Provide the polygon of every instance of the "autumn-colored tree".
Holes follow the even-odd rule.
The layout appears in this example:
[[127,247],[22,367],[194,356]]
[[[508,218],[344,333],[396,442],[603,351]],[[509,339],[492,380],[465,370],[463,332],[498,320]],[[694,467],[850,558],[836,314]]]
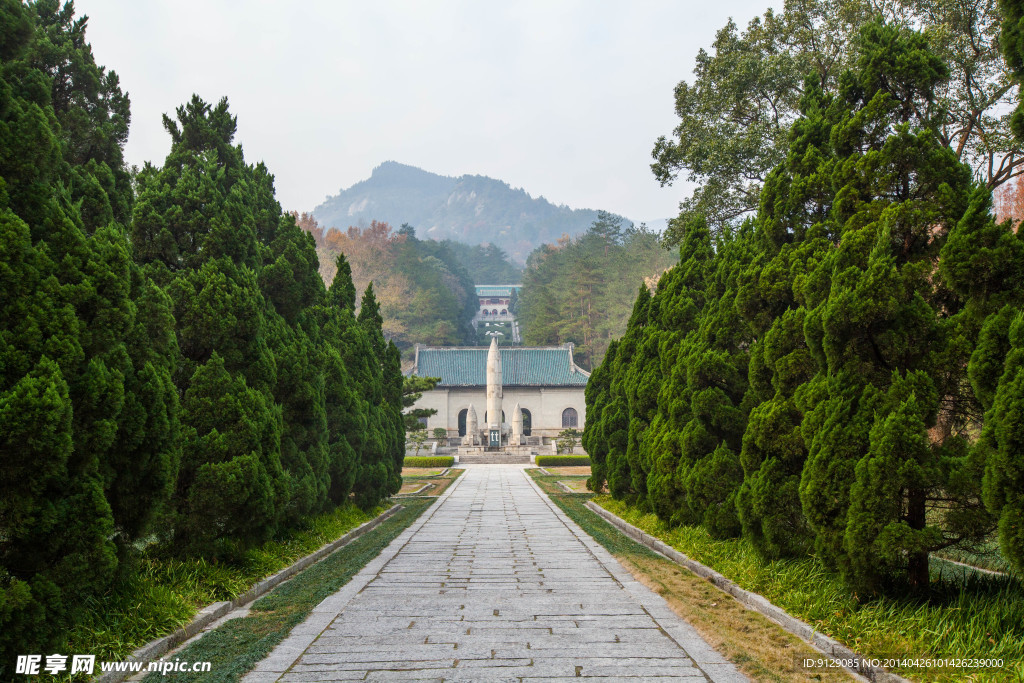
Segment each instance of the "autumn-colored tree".
[[299,219],[299,226],[317,240],[321,276],[327,281],[333,281],[338,255],[344,255],[357,295],[361,297],[372,282],[376,302],[380,305],[384,334],[405,349],[416,343],[441,344],[467,343],[473,339],[473,333],[469,323],[477,307],[473,283],[450,248],[444,243],[417,240],[414,227],[405,226],[397,232],[386,222],[372,221],[368,228],[349,227],[345,232],[333,229],[325,232],[307,213]]

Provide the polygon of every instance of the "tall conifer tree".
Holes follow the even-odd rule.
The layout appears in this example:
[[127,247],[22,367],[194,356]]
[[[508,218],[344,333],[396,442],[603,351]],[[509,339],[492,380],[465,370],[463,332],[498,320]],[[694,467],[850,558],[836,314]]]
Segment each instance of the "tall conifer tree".
[[118,88],[116,75],[96,66],[85,38],[85,20],[73,21],[73,6],[41,1],[28,6],[8,0],[0,4],[0,90],[5,104],[0,109],[0,363],[0,573],[0,676],[20,652],[49,649],[62,630],[77,618],[88,599],[107,590],[118,566],[130,558],[132,543],[147,533],[153,513],[168,493],[177,463],[177,396],[170,381],[177,350],[167,334],[171,330],[168,303],[135,266],[121,225],[133,200],[120,150],[127,132],[127,98]]

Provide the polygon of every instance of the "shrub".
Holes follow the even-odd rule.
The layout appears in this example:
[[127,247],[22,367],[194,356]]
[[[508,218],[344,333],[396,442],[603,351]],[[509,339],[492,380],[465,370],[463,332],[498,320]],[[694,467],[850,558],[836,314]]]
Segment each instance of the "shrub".
[[426,456],[424,457],[406,457],[403,463],[403,467],[451,467],[454,463],[454,456]]
[[556,456],[553,455],[549,456],[537,456],[536,461],[536,466],[541,467],[576,466],[591,466],[591,461],[589,456],[581,455],[560,455]]

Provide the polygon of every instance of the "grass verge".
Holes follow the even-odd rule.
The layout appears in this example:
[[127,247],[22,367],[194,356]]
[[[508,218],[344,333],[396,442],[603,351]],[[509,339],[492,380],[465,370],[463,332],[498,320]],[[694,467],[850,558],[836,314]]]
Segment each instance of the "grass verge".
[[669,527],[652,514],[646,514],[606,495],[594,496],[594,501],[631,524],[660,539],[695,560],[718,571],[747,590],[753,591],[820,631],[844,643],[865,657],[880,658],[1002,658],[1002,669],[928,669],[894,666],[889,669],[917,681],[1024,681],[1024,587],[1013,577],[987,576],[972,572],[949,579],[935,581],[929,597],[860,597],[850,592],[836,575],[826,570],[814,558],[764,562],[744,539],[714,540],[700,527]]
[[214,563],[201,558],[180,559],[161,557],[155,553],[143,555],[136,563],[133,571],[105,596],[92,600],[87,606],[89,615],[66,635],[65,642],[58,652],[95,654],[97,661],[122,661],[135,649],[154,639],[167,635],[190,621],[200,609],[213,602],[233,599],[267,576],[277,572],[361,524],[372,519],[389,507],[389,503],[367,512],[349,505],[311,519],[305,529],[297,530],[250,551],[237,563]]
[[694,627],[707,642],[731,661],[752,680],[784,682],[829,681],[849,681],[854,679],[843,671],[812,671],[795,669],[795,658],[821,656],[817,651],[760,614],[749,610],[708,582],[624,535],[584,506],[591,494],[565,494],[554,483],[565,476],[543,476],[533,470],[532,475],[546,493],[568,516],[611,553],[635,578],[665,599],[673,610]]
[[174,658],[186,661],[210,661],[212,665],[209,673],[171,673],[165,676],[153,672],[144,679],[145,683],[198,681],[220,683],[236,682],[263,658],[326,597],[338,590],[383,549],[435,501],[429,498],[411,498],[402,502],[404,508],[372,530],[320,562],[306,569],[265,596],[254,602],[249,615],[228,621],[175,653]]

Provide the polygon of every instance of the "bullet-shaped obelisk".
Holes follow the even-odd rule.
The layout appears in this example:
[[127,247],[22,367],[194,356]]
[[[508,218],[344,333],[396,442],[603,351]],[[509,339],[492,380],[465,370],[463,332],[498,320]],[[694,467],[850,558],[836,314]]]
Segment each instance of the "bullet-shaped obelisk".
[[466,434],[463,438],[463,446],[474,446],[478,445],[479,435],[478,416],[474,406],[470,404],[467,417]]
[[511,426],[512,432],[510,442],[511,445],[524,445],[523,440],[524,423],[522,411],[518,401],[513,409]]
[[487,357],[486,378],[487,418],[489,430],[501,430],[502,420],[502,375],[501,356],[496,337],[493,337]]

